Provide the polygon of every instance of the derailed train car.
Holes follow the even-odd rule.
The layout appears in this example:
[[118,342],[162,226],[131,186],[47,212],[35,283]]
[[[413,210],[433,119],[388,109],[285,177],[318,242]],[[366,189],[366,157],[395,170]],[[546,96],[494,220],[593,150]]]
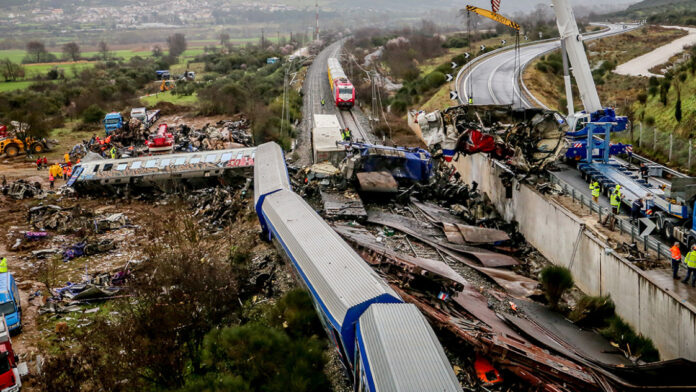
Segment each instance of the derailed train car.
[[276,242],[291,262],[301,283],[308,289],[320,319],[348,372],[352,375],[356,391],[462,391],[442,347],[425,319],[413,305],[406,304],[316,212],[298,195],[292,192],[282,151],[276,143],[268,143],[258,147],[254,172],[255,206],[265,237]]
[[163,190],[169,190],[181,186],[197,187],[232,181],[237,178],[248,177],[253,171],[256,149],[252,148],[220,150],[150,156],[121,159],[95,160],[78,164],[74,167],[72,176],[68,182],[78,193],[83,192],[110,191],[117,187],[123,187],[127,186],[134,190],[155,188]]

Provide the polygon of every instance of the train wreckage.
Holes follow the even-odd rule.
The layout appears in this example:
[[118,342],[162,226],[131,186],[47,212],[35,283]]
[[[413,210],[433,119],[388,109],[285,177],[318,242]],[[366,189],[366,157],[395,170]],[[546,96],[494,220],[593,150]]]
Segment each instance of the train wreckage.
[[157,188],[164,190],[171,189],[179,185],[198,187],[206,185],[213,185],[241,177],[249,177],[253,169],[256,148],[240,148],[236,149],[204,151],[193,153],[183,153],[120,159],[96,159],[82,162],[74,167],[73,174],[68,183],[78,192],[89,192],[99,190],[106,190],[116,187],[128,186],[134,189]]

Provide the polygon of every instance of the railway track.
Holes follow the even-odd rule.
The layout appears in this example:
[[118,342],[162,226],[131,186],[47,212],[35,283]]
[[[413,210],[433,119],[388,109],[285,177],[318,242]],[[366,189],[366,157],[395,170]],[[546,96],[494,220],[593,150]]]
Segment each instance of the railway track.
[[369,132],[368,132],[363,128],[352,110],[345,111],[343,110],[339,110],[339,116],[343,127],[351,129],[352,137],[353,141],[363,141],[367,143],[374,143],[374,141]]

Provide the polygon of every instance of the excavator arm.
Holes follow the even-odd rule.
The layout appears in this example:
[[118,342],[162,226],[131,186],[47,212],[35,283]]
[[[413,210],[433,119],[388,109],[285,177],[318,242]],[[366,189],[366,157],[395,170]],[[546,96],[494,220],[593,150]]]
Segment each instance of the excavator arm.
[[519,24],[515,22],[510,20],[499,14],[489,10],[484,9],[469,5],[467,5],[466,8],[467,11],[476,13],[480,15],[512,28],[519,32],[520,28]]

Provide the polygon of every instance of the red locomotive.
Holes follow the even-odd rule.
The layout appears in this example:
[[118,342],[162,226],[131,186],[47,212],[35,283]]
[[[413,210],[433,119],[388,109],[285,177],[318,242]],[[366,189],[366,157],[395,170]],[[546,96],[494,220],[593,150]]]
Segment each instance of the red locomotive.
[[328,76],[334,102],[338,108],[345,108],[349,109],[353,107],[355,102],[355,91],[354,87],[345,74],[337,58],[328,58]]

